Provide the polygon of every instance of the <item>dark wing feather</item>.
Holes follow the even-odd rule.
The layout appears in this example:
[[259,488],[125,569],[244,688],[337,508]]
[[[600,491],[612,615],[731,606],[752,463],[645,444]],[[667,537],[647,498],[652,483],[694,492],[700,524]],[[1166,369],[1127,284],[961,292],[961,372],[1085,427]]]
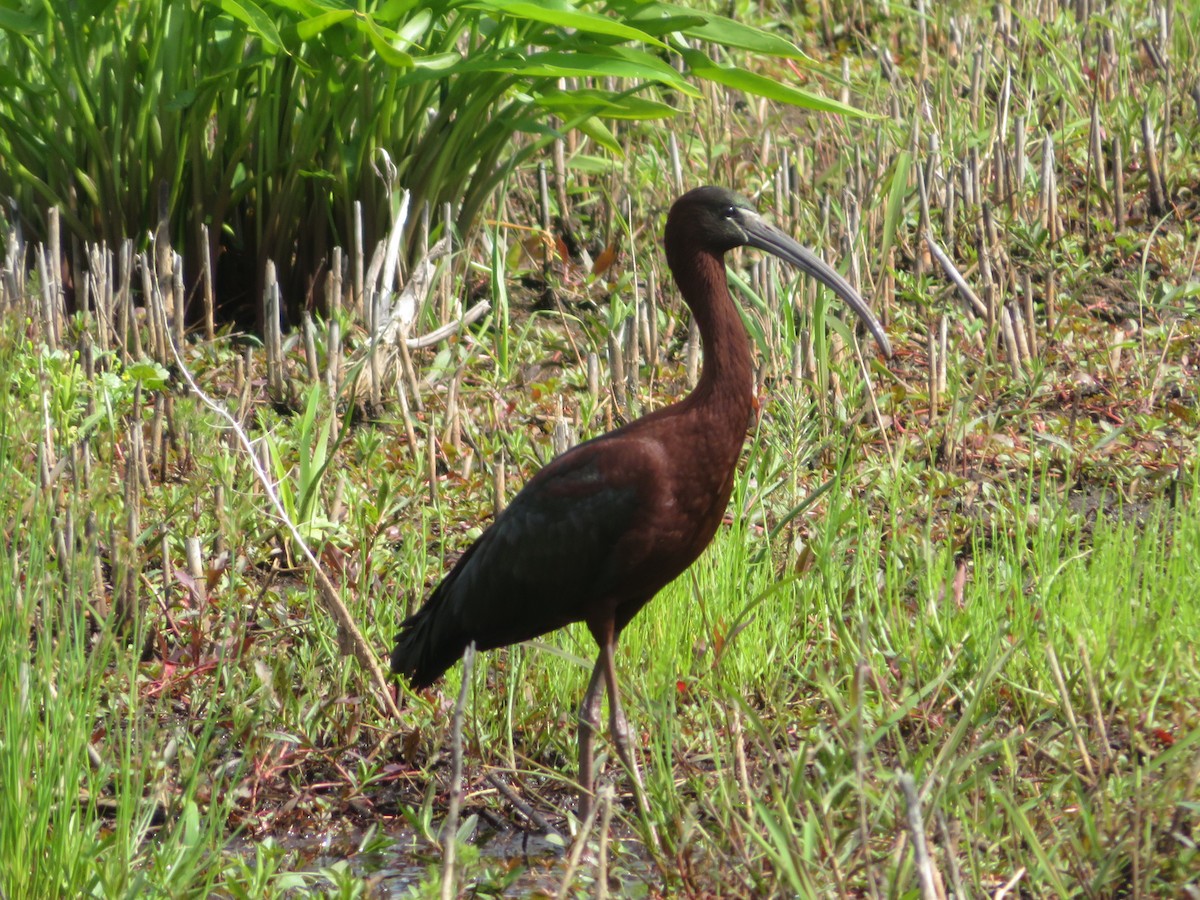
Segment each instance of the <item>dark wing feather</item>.
[[638,466],[625,469],[628,477],[617,476],[604,464],[606,454],[596,452],[603,439],[576,447],[540,471],[462,557],[418,612],[402,623],[391,661],[392,669],[420,688],[433,682],[460,657],[472,639],[481,650],[527,640],[582,619],[619,588],[618,541],[629,532],[639,506]]

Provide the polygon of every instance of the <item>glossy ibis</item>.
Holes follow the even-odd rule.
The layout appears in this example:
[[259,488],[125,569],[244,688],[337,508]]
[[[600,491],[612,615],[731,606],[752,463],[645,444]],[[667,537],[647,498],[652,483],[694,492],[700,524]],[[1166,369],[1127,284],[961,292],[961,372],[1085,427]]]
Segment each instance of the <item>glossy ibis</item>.
[[539,471],[465,553],[418,612],[402,623],[391,659],[392,669],[418,688],[430,685],[458,659],[472,640],[481,651],[530,639],[578,621],[586,622],[600,649],[579,713],[581,819],[592,807],[594,735],[599,726],[602,677],[610,697],[610,728],[617,752],[644,798],[620,703],[613,655],[622,629],[658,591],[686,569],[710,543],[724,515],[755,400],[750,343],[727,286],[724,253],[740,246],[752,246],[776,255],[828,285],[865,322],[886,355],[892,355],[886,334],[857,292],[829,266],[758,215],[749,201],[723,188],[710,186],[686,192],[670,209],[665,232],[666,258],[700,333],[705,356],[696,389],[680,401],[569,450]]

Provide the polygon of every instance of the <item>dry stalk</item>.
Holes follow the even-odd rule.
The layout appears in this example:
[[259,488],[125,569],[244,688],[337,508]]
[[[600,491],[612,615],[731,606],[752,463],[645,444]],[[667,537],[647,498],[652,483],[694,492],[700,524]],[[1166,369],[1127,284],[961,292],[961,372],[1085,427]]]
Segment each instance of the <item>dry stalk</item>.
[[213,254],[209,232],[207,224],[201,223],[200,228],[201,262],[201,278],[205,335],[206,340],[212,342],[215,338],[215,291],[212,267]]
[[1027,373],[1031,363],[1030,349],[1027,338],[1027,331],[1021,306],[1014,298],[1007,306],[1013,327],[1019,358]]
[[623,333],[625,340],[624,357],[627,363],[625,367],[626,389],[630,397],[637,398],[639,385],[641,346],[640,339],[640,305],[636,299],[630,305],[630,313],[623,326]]
[[1050,242],[1055,244],[1061,236],[1061,229],[1058,218],[1056,178],[1054,164],[1054,142],[1051,134],[1047,132],[1044,136],[1042,169],[1041,176],[1042,181],[1039,208],[1041,223],[1048,233]]
[[1013,189],[1008,157],[1003,148],[1009,125],[1009,119],[1011,95],[1011,79],[1012,73],[1011,64],[1005,67],[1005,74],[998,103],[999,110],[995,133],[995,144],[997,148],[994,159],[994,202],[998,204],[1012,201]]
[[114,612],[118,625],[136,635],[142,631],[140,595],[137,586],[140,571],[137,542],[141,530],[140,521],[140,503],[139,456],[142,452],[140,441],[141,385],[136,386],[132,412],[128,420],[129,445],[126,463],[124,501],[126,515],[125,530],[119,543],[117,573],[114,595]]
[[505,462],[501,450],[497,450],[493,462],[493,517],[498,518],[506,504],[506,475]]
[[401,418],[405,431],[407,444],[415,466],[420,464],[419,446],[413,418],[406,390],[402,384],[397,384],[397,398],[400,404]]
[[939,396],[945,393],[947,389],[948,328],[948,318],[944,313],[939,316],[938,335],[938,346],[937,389]]
[[365,274],[365,260],[363,218],[361,201],[355,201],[354,206],[353,259],[353,294],[351,300],[351,312],[356,315],[364,317],[368,315],[364,308]]
[[575,439],[569,421],[564,412],[562,396],[558,395],[556,399],[556,411],[553,422],[551,441],[554,455],[558,456],[564,453],[574,445]]
[[[1102,215],[1106,215],[1110,213],[1107,200],[1103,188],[1107,181],[1101,138],[1102,132],[1097,101],[1093,99],[1091,108],[1089,155],[1089,165],[1093,168],[1094,176],[1094,183],[1098,188],[1097,193],[1099,209]],[[1090,219],[1086,214],[1085,208],[1085,220],[1090,233]],[[1085,196],[1085,207],[1088,201],[1089,191]]]
[[200,388],[181,356],[180,351],[172,342],[171,349],[176,365],[193,393],[205,406],[225,421],[243,450],[245,456],[269,500],[277,518],[283,524],[309,564],[318,588],[318,595],[324,608],[334,621],[338,630],[338,645],[342,652],[353,655],[375,686],[380,704],[396,720],[401,719],[401,713],[393,697],[389,682],[374,651],[365,639],[349,611],[341,599],[337,588],[326,574],[295,523],[291,520],[265,467],[246,432],[234,417]]
[[537,175],[540,221],[541,227],[544,232],[549,232],[551,227],[551,218],[548,177],[545,162],[539,161],[537,169]]
[[986,319],[987,311],[985,306],[934,238],[931,232],[926,232],[925,239],[931,253],[957,288],[960,295],[966,303],[968,310],[978,317]]
[[558,212],[561,219],[565,224],[570,218],[570,208],[568,203],[566,153],[565,142],[560,138],[554,141],[552,145],[552,163],[554,171],[556,200],[558,204]]
[[627,401],[624,351],[621,340],[620,329],[610,331],[608,336],[609,364],[611,379],[611,387],[614,399],[618,407],[623,410],[627,408]]
[[451,900],[455,895],[455,863],[459,814],[463,795],[463,758],[462,733],[465,705],[469,691],[475,653],[475,644],[473,640],[468,645],[463,655],[462,682],[452,718],[452,771],[448,813],[442,830],[443,862],[443,878],[441,888],[441,900]]
[[161,595],[160,599],[161,607],[167,620],[169,629],[174,627],[170,614],[172,589],[175,579],[173,566],[171,560],[171,536],[164,530],[160,542],[161,566]]
[[1036,329],[1034,304],[1030,272],[1026,269],[1021,272],[1022,290],[1022,298],[1024,306],[1024,322],[1026,330],[1026,337],[1029,354],[1031,359],[1036,359],[1038,355],[1038,349],[1036,337]]
[[165,366],[169,359],[166,349],[166,335],[165,312],[163,308],[163,294],[158,290],[154,273],[149,254],[143,253],[138,256],[139,265],[142,275],[142,285],[149,341],[154,359]]
[[162,480],[165,482],[165,455],[163,443],[163,430],[165,415],[165,395],[156,391],[154,399],[154,411],[151,426],[151,440],[150,457],[160,463],[160,470],[164,473]]
[[1124,175],[1123,142],[1118,134],[1113,140],[1113,188],[1115,212],[1115,227],[1118,232],[1124,230],[1126,223],[1126,205],[1124,185]]
[[1014,889],[1024,877],[1026,873],[1026,869],[1023,865],[1017,871],[1008,882],[1007,882],[998,890],[994,896],[994,900],[1004,900]]
[[132,284],[134,261],[133,244],[129,238],[122,242],[119,255],[119,275],[118,314],[120,325],[120,335],[119,339],[121,351],[120,361],[123,366],[127,365],[134,359],[140,359],[143,355],[139,328],[133,311]]
[[207,601],[206,581],[200,539],[195,536],[188,536],[185,541],[185,554],[187,571],[194,583],[197,595],[196,599],[202,602]]
[[[570,889],[592,830],[596,817],[595,812],[580,823],[580,827],[567,858],[562,880],[555,900],[564,900],[569,895]],[[612,790],[611,786],[606,786],[610,797],[610,805]]]
[[1007,359],[1012,377],[1018,380],[1022,375],[1019,350],[1015,336],[1015,331],[1010,312],[1008,306],[1002,306],[1000,320],[1001,328]]
[[55,479],[54,471],[57,467],[57,455],[55,447],[53,419],[50,409],[50,400],[48,391],[43,390],[41,398],[42,408],[42,431],[39,441],[39,448],[40,464],[39,469],[42,491],[48,491]]
[[929,853],[920,807],[920,801],[913,778],[909,773],[900,771],[898,780],[900,789],[906,804],[906,816],[909,834],[914,853],[914,864],[917,871],[922,900],[944,900],[944,889],[940,891],[941,879],[935,872]]
[[1078,750],[1089,781],[1094,784],[1096,779],[1095,771],[1074,711],[1057,656],[1052,645],[1047,642],[1045,649],[1047,659],[1054,682],[1060,692],[1063,708],[1067,718],[1069,727]]
[[1026,153],[1026,138],[1025,117],[1021,115],[1016,115],[1013,120],[1014,140],[1014,156],[1011,188],[1014,196],[1019,192],[1023,191],[1025,177]]
[[668,145],[675,194],[683,194],[685,184],[682,171],[681,157],[676,134],[674,130],[669,132]]
[[961,898],[967,896],[962,883],[962,878],[957,859],[957,841],[947,825],[944,815],[938,810],[936,817],[940,842],[944,852],[944,856],[949,873],[951,886],[955,897]]
[[1078,638],[1077,646],[1083,666],[1089,698],[1092,708],[1095,727],[1098,734],[1098,745],[1102,771],[1108,771],[1110,764],[1110,751],[1108,733],[1096,683],[1086,646],[1082,638]]
[[1149,112],[1145,111],[1142,116],[1141,123],[1144,145],[1144,154],[1148,179],[1148,200],[1149,210],[1152,215],[1158,217],[1166,215],[1168,210],[1157,150],[1154,129],[1150,121]]
[[982,223],[976,225],[976,239],[980,278],[987,325],[990,334],[997,320],[996,309],[996,296],[998,292],[992,270],[990,249]]
[[657,367],[660,343],[659,342],[657,308],[658,283],[657,268],[651,263],[647,275],[648,281],[645,302],[646,310],[642,318],[648,328],[644,335],[647,357],[647,362],[650,366],[651,379],[653,380]]
[[929,403],[929,423],[937,419],[939,403],[939,396],[937,372],[939,367],[938,362],[938,343],[935,329],[929,328],[927,335],[928,389]]
[[286,389],[284,361],[282,342],[281,295],[274,262],[267,259],[265,272],[264,307],[264,338],[267,372],[267,384],[269,397],[276,403],[284,402]]
[[173,333],[176,344],[181,346],[185,338],[185,301],[183,261],[179,253],[172,253],[172,267],[171,286],[173,302]]
[[57,207],[52,207],[48,212],[48,251],[49,281],[46,285],[46,290],[50,292],[49,299],[51,313],[48,324],[54,339],[53,350],[61,343],[62,331],[62,319],[65,315],[65,288],[63,282],[61,232],[60,214]]
[[334,248],[334,266],[326,276],[326,303],[328,314],[326,345],[326,371],[325,376],[326,386],[331,402],[335,402],[340,392],[342,381],[341,373],[342,363],[342,354],[340,308],[341,303],[340,280],[336,270],[340,267],[340,248]]
[[1054,269],[1050,269],[1046,276],[1045,303],[1047,324],[1049,339],[1052,340],[1057,327],[1056,290],[1056,277]]
[[607,783],[601,787],[599,798],[600,806],[600,826],[597,871],[597,900],[606,900],[608,893],[607,855],[613,807],[614,791],[612,785]]
[[428,476],[429,505],[435,509],[439,508],[440,492],[439,494],[437,463],[437,439],[435,427],[431,414],[426,433],[426,464]]
[[525,802],[517,791],[499,778],[492,772],[486,772],[484,777],[519,812],[538,827],[543,832],[565,842],[560,832],[556,829],[535,809]]
[[481,301],[462,314],[460,318],[450,321],[436,329],[421,336],[405,338],[404,344],[410,349],[420,349],[436,345],[462,330],[487,314],[491,309],[490,303],[486,301]]
[[856,338],[853,343],[856,356],[864,382],[864,388],[870,403],[872,418],[883,440],[885,451],[890,459],[892,455],[892,449],[883,417],[879,409],[875,389],[870,375],[869,368],[863,355],[859,342]]
[[302,319],[302,333],[306,364],[310,382],[315,385],[320,382],[320,372],[316,346],[315,329],[309,310],[305,310]]
[[589,396],[593,405],[599,402],[600,378],[600,374],[599,355],[594,351],[590,351],[587,356],[587,388]]

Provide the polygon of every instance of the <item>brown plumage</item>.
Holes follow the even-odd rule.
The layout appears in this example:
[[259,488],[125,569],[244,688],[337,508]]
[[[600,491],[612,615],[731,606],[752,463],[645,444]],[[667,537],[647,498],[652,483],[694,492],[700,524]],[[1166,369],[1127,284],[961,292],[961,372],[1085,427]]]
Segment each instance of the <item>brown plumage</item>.
[[665,236],[666,258],[700,333],[705,356],[696,389],[680,401],[569,450],[537,473],[460,559],[418,612],[403,623],[391,659],[392,669],[418,688],[431,684],[462,655],[470,641],[483,650],[531,639],[577,621],[585,621],[601,649],[579,713],[581,816],[591,811],[593,736],[599,725],[600,683],[603,676],[610,696],[610,725],[617,750],[643,796],[618,696],[613,654],[622,629],[659,590],[685,570],[710,543],[725,513],[752,410],[754,385],[750,344],[725,280],[724,253],[738,246],[753,246],[783,258],[827,284],[865,322],[887,356],[892,353],[885,334],[859,295],[829,266],[762,219],[747,200],[721,187],[697,187],[677,200],[669,213]]

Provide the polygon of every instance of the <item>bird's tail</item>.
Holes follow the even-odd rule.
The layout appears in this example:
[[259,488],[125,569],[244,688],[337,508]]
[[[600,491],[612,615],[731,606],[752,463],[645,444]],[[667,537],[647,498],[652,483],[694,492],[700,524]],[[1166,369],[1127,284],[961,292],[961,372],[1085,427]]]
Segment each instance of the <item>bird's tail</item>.
[[415,689],[427,687],[433,683],[462,656],[470,639],[456,624],[448,621],[448,617],[438,615],[438,604],[431,602],[401,624],[391,658],[391,668],[394,673],[403,675]]

